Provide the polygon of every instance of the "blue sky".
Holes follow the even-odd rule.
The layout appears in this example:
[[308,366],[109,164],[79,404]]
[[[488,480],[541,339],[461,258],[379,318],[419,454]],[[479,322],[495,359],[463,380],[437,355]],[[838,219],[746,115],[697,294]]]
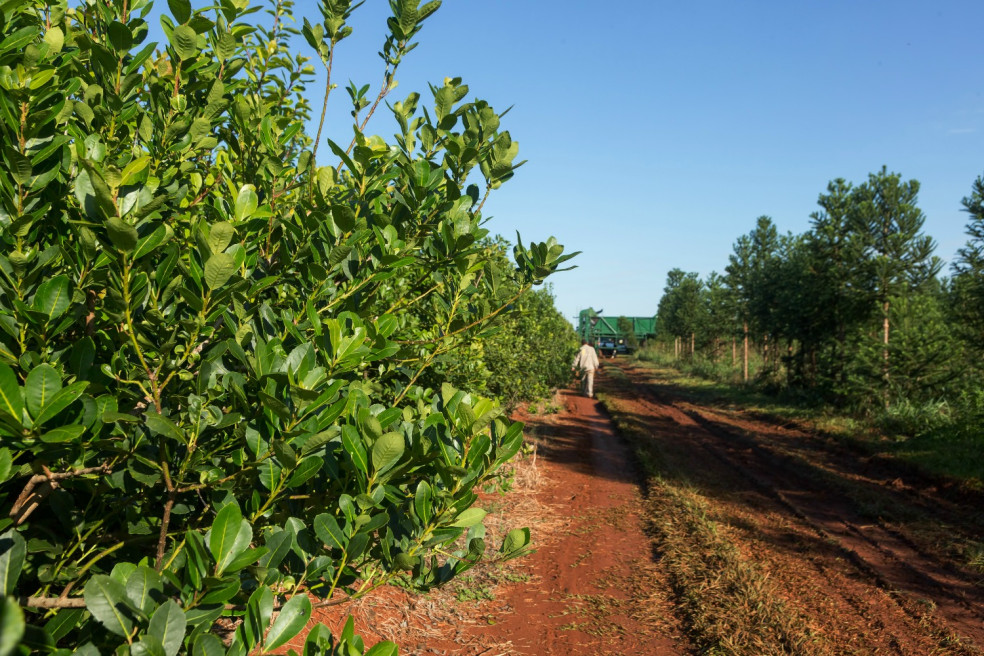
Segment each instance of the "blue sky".
[[[568,319],[589,305],[608,314],[653,315],[669,268],[678,267],[703,274],[723,270],[735,239],[753,228],[757,216],[770,215],[782,232],[807,230],[817,197],[836,176],[859,183],[883,165],[921,183],[920,205],[927,217],[925,231],[938,241],[937,254],[948,260],[963,242],[966,217],[959,203],[984,170],[984,41],[979,34],[984,18],[984,1],[723,1],[661,2],[618,0],[610,3],[550,0],[447,0],[419,35],[419,45],[400,68],[394,100],[451,76],[463,76],[472,96],[487,99],[495,108],[515,107],[503,121],[528,163],[486,205],[490,229],[514,240],[517,229],[526,241],[554,235],[571,250],[581,250],[576,269],[552,278],[558,306]],[[349,78],[377,89],[382,69],[376,54],[383,41],[388,2],[369,0],[353,16],[354,35],[338,48],[334,81],[339,83],[326,129],[337,141],[349,141],[345,86]],[[395,130],[383,113],[367,129],[388,137]],[[298,0],[297,15],[317,18],[315,2]],[[312,99],[322,94],[321,79],[309,88]]]

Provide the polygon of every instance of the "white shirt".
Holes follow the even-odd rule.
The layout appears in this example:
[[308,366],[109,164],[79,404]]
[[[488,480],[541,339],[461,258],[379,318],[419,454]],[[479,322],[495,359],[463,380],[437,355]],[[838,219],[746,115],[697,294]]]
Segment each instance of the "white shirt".
[[583,344],[579,350],[572,366],[575,368],[579,366],[587,371],[593,371],[599,368],[599,362],[595,348],[589,344]]

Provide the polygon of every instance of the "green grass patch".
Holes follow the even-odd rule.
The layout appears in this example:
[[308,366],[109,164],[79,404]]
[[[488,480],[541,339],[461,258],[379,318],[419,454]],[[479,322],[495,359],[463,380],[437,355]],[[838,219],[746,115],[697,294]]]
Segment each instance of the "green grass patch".
[[861,417],[824,405],[808,397],[773,396],[749,386],[718,381],[679,370],[663,362],[637,359],[636,364],[646,369],[656,384],[666,388],[677,396],[699,403],[725,409],[739,409],[781,422],[792,422],[808,430],[830,436],[867,454],[893,458],[913,469],[936,478],[951,479],[972,490],[984,490],[984,436],[976,419],[967,418],[959,420],[952,417],[945,406],[935,403],[916,406],[901,404],[872,417]]

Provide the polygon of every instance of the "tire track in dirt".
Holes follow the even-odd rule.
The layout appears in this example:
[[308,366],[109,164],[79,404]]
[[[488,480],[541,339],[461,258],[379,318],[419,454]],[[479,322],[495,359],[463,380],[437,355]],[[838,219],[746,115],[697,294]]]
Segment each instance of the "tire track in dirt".
[[538,467],[544,482],[536,494],[548,523],[551,516],[565,519],[563,530],[553,532],[545,542],[537,539],[537,526],[531,526],[538,552],[518,563],[518,570],[529,574],[532,583],[504,589],[497,595],[510,611],[496,615],[494,625],[474,630],[489,635],[508,636],[514,654],[567,656],[585,654],[657,654],[669,656],[691,653],[672,615],[668,587],[650,556],[649,540],[642,529],[642,510],[637,471],[629,451],[595,401],[564,390],[558,395],[566,411],[545,422],[532,416],[538,448]]
[[943,481],[915,471],[911,465],[864,453],[860,448],[800,429],[778,426],[767,418],[744,412],[739,416],[674,399],[674,404],[712,430],[724,430],[726,439],[749,438],[786,466],[806,471],[837,487],[857,504],[864,505],[864,497],[879,497],[890,506],[879,510],[889,510],[893,507],[904,508],[907,515],[918,515],[924,523],[932,523],[930,534],[946,534],[951,545],[948,551],[931,542],[920,541],[895,527],[879,513],[870,518],[883,529],[959,578],[984,580],[984,576],[969,572],[955,564],[964,554],[952,546],[957,543],[974,544],[984,536],[984,497],[978,491],[962,490],[952,481]]
[[[947,627],[978,645],[984,644],[984,595],[972,577],[921,549],[903,534],[865,519],[856,510],[853,502],[831,486],[826,485],[798,459],[777,451],[769,438],[762,433],[764,425],[755,426],[743,421],[739,427],[719,414],[695,404],[679,402],[649,383],[645,374],[635,368],[622,366],[634,386],[630,392],[651,416],[665,418],[685,429],[692,442],[755,487],[758,493],[772,500],[784,513],[793,515],[883,589],[907,617],[910,630],[936,623],[932,629],[944,643],[957,642],[946,639]],[[854,591],[840,595],[848,604],[864,612]],[[902,633],[894,640],[896,653],[906,653],[905,643],[912,644]],[[815,560],[816,569],[825,576],[833,569],[830,562]],[[934,607],[934,613],[924,612],[927,603]],[[933,617],[943,618],[946,624],[932,621]]]

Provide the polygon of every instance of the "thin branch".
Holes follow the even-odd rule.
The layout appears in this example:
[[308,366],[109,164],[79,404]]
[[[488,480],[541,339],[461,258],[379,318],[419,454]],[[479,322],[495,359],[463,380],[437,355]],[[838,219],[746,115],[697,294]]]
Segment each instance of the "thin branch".
[[108,462],[98,466],[64,472],[52,473],[47,468],[43,467],[45,473],[33,475],[28,481],[12,507],[9,516],[14,519],[14,525],[19,526],[33,513],[43,499],[59,487],[59,481],[95,473],[110,474],[112,470]]
[[396,343],[403,345],[425,345],[439,342],[467,331],[482,323],[494,318],[498,315],[530,288],[524,286],[520,291],[503,304],[497,309],[491,313],[465,326],[454,331],[443,334],[436,338],[425,340],[396,340]]
[[167,461],[165,457],[163,442],[162,441],[159,448],[161,467],[165,484],[168,493],[163,512],[161,526],[158,540],[156,562],[156,570],[158,573],[162,570],[167,537],[172,509],[174,505],[177,494],[177,489],[171,477]]
[[57,609],[74,608],[83,609],[87,607],[84,598],[39,597],[21,597],[17,600],[21,606],[30,608],[47,609]]
[[314,144],[312,156],[312,160],[316,163],[316,155],[319,147],[323,127],[325,120],[331,87],[331,79],[333,59],[336,43],[335,41],[332,41],[327,64],[326,65],[326,90],[317,135]]
[[485,192],[481,201],[473,212],[476,214],[480,213],[484,205],[490,194],[491,188],[491,184],[487,184]]
[[[382,87],[374,102],[359,128],[359,133],[362,133],[379,105],[391,89],[392,77],[395,73],[395,68],[391,71],[388,66],[384,73],[384,79]],[[356,137],[354,137],[346,150],[346,156],[350,153],[356,142]],[[341,169],[342,163],[340,163],[337,170]]]
[[188,206],[188,208],[195,206],[205,198],[209,191],[222,182],[223,178],[221,171],[216,177],[214,181],[211,185],[205,185],[201,191],[191,202]]

